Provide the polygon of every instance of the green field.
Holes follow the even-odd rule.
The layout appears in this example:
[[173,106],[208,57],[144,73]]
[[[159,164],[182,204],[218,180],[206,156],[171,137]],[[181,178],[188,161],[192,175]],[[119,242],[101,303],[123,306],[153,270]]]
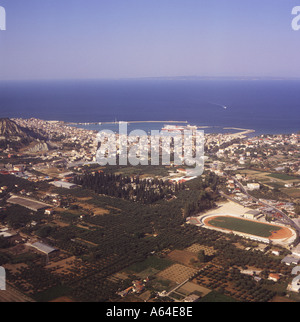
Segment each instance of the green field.
[[273,231],[277,231],[281,229],[281,228],[277,226],[250,221],[233,217],[232,217],[219,216],[215,218],[208,221],[209,224],[216,227],[221,228],[227,229],[244,233],[258,236],[267,238],[271,236],[272,232]]
[[272,177],[273,178],[282,180],[286,181],[291,180],[296,180],[299,178],[291,176],[286,174],[278,173],[271,173],[273,174],[269,174],[268,177]]
[[138,262],[132,265],[125,270],[128,271],[132,271],[136,273],[139,273],[147,269],[152,268],[158,270],[158,271],[166,269],[168,267],[173,264],[173,262],[169,260],[164,258],[160,258],[155,256],[151,256],[146,259],[146,260],[142,262]]

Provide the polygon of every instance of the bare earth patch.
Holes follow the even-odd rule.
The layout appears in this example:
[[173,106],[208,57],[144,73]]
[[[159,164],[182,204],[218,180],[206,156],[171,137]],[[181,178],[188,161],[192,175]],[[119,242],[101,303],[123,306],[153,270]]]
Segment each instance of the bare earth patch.
[[103,208],[95,207],[94,205],[83,203],[76,203],[76,205],[77,205],[83,209],[89,211],[89,212],[93,212],[94,215],[102,215],[109,214],[109,210]]
[[191,294],[196,291],[202,293],[202,297],[206,295],[211,292],[211,290],[202,286],[196,284],[192,282],[188,282],[183,285],[183,286],[178,289],[179,292],[187,295]]
[[73,300],[68,297],[62,297],[58,298],[54,300],[50,301],[51,302],[59,302],[61,303],[74,302]]
[[184,265],[190,266],[192,264],[190,264],[192,259],[197,260],[197,255],[194,253],[183,250],[175,250],[168,254],[168,257],[172,260],[183,264]]

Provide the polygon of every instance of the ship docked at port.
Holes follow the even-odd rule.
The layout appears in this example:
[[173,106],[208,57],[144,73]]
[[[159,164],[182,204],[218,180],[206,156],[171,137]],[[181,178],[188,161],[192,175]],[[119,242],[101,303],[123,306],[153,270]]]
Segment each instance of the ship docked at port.
[[197,130],[197,126],[193,126],[188,124],[189,125],[164,125],[164,128],[163,126],[162,131],[170,132],[179,131],[184,131],[186,130],[195,131]]

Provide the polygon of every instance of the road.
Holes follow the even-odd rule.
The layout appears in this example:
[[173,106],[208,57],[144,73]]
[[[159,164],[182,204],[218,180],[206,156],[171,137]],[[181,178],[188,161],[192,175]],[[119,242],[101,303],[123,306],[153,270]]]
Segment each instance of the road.
[[281,210],[262,201],[250,195],[244,187],[235,177],[229,176],[232,180],[234,180],[236,184],[244,194],[246,194],[248,198],[264,206],[271,208],[277,213],[279,214],[281,218],[276,217],[276,218],[284,223],[289,225],[295,229],[297,233],[298,237],[300,234],[300,227],[287,215],[282,211]]

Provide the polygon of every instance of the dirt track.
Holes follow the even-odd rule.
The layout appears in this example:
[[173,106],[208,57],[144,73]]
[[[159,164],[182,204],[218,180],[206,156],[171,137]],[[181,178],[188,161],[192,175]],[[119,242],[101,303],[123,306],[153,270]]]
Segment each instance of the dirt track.
[[278,231],[272,232],[272,233],[271,237],[268,237],[272,240],[277,239],[283,239],[292,237],[293,233],[292,232],[289,228],[284,227],[280,227],[282,228]]

